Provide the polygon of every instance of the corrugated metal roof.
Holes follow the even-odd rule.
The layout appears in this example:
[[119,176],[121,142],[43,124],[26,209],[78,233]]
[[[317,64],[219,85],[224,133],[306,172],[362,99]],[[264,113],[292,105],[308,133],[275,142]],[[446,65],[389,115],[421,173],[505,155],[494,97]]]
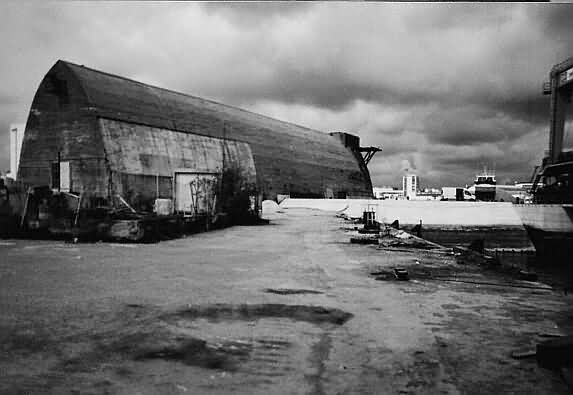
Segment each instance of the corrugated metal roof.
[[254,140],[260,143],[264,142],[256,138],[262,132],[302,138],[306,141],[311,140],[328,146],[334,142],[339,146],[340,144],[328,134],[224,104],[146,84],[123,77],[60,60],[79,80],[84,89],[88,99],[97,112],[102,117],[143,124],[169,129],[208,135],[207,136]]
[[171,130],[247,142],[251,147],[258,173],[270,188],[277,191],[284,190],[287,184],[294,185],[293,189],[299,188],[317,193],[328,184],[353,193],[366,196],[371,194],[371,183],[365,167],[361,168],[358,157],[343,146],[339,139],[321,132],[223,104],[157,87],[64,61],[58,61],[52,70],[62,70],[78,81],[84,92],[88,103],[87,111],[99,117]]

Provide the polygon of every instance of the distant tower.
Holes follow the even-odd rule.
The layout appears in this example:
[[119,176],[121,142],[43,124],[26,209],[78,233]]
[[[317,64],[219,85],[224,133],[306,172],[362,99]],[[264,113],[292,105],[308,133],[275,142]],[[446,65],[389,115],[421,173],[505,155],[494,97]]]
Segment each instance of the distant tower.
[[6,176],[15,180],[17,176],[20,157],[25,128],[25,124],[10,124],[10,172]]
[[403,193],[405,198],[409,199],[416,196],[418,189],[419,185],[419,181],[417,175],[409,173],[403,176]]

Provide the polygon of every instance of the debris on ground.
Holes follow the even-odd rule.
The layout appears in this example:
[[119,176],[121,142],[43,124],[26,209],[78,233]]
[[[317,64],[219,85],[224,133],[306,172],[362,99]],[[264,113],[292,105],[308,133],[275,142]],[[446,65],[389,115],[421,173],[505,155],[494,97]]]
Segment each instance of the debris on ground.
[[522,270],[518,272],[518,278],[525,281],[536,281],[538,280],[538,276],[537,273],[523,270]]
[[536,349],[534,348],[525,348],[527,349],[519,350],[512,352],[511,357],[515,359],[520,359],[531,358],[536,356]]
[[553,338],[566,336],[560,333],[554,333],[544,332],[537,335],[540,337],[548,337]]
[[431,249],[444,249],[445,247],[413,235],[405,231],[386,226],[383,230],[380,231],[378,242],[380,248],[399,247]]
[[378,235],[379,231],[379,229],[357,229],[358,233],[361,234],[374,234]]
[[365,236],[351,237],[350,239],[350,243],[355,244],[378,244],[378,235],[374,235],[376,236]]
[[284,211],[281,206],[274,201],[272,200],[264,200],[262,203],[262,213],[261,217],[265,219],[273,218],[275,214],[280,214],[284,213]]
[[409,279],[408,271],[402,268],[395,268],[394,270],[394,274],[397,280],[406,281],[410,280]]
[[485,265],[490,266],[499,266],[499,262],[496,258],[474,250],[468,247],[459,246],[455,246],[453,249],[456,259],[457,263],[463,264]]
[[412,229],[411,232],[416,234],[417,237],[421,237],[422,235],[422,220],[420,220],[419,224],[415,225]]
[[302,294],[323,294],[323,292],[321,291],[312,290],[308,289],[302,289],[280,288],[265,288],[264,292],[277,294],[281,295]]

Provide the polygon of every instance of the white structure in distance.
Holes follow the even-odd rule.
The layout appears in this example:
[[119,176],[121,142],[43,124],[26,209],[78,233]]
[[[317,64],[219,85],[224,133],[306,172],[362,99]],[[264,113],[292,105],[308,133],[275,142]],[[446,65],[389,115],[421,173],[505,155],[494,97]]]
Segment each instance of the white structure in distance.
[[403,197],[403,191],[400,189],[387,186],[382,186],[384,187],[373,187],[373,194],[375,199],[402,199]]
[[417,175],[408,173],[403,176],[402,183],[403,196],[407,199],[415,198],[418,192],[419,185],[419,181]]
[[16,180],[20,158],[21,151],[23,138],[24,138],[25,124],[19,123],[15,124],[10,124],[10,172],[6,174],[6,177]]

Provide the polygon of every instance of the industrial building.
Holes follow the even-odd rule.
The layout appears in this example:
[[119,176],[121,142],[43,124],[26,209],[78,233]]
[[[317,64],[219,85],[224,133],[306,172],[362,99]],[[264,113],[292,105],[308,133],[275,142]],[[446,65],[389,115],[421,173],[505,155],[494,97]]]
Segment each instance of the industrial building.
[[403,190],[396,188],[388,186],[385,186],[381,187],[373,187],[373,192],[375,200],[376,199],[399,199],[403,198],[404,194],[403,195]]
[[151,211],[159,199],[171,200],[174,212],[191,212],[205,206],[220,209],[230,202],[227,195],[247,194],[251,204],[262,199],[275,199],[279,196],[334,198],[372,198],[372,186],[366,164],[379,149],[360,147],[359,137],[340,132],[328,134],[211,101],[160,88],[64,61],[58,61],[44,77],[34,97],[25,131],[18,173],[19,182],[29,186],[47,186],[54,190],[81,196],[81,208],[86,209],[114,204],[117,199],[136,210]]
[[20,156],[22,144],[25,128],[25,124],[10,124],[10,170],[8,174],[7,173],[7,178],[16,179]]
[[418,192],[419,186],[419,181],[417,175],[409,173],[404,175],[402,179],[402,185],[403,195],[406,199],[410,199],[415,198]]

